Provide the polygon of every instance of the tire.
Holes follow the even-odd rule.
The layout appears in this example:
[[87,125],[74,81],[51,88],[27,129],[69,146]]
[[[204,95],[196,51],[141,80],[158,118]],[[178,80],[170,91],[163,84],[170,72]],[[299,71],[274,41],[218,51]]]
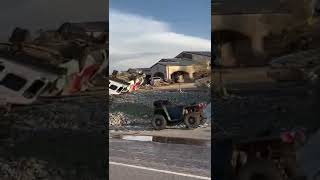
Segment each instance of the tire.
[[200,114],[200,125],[201,125],[205,124],[207,119],[206,120],[205,116],[203,112],[201,113]]
[[155,115],[152,121],[152,125],[155,130],[161,130],[166,128],[167,122],[164,116],[162,115]]
[[272,161],[260,160],[261,161],[251,162],[250,162],[244,166],[240,169],[238,179],[241,180],[283,180],[283,178],[281,170],[275,166],[275,165]]
[[192,129],[197,128],[200,124],[200,115],[197,113],[189,113],[191,114],[187,114],[184,119],[184,122],[187,127],[187,128]]

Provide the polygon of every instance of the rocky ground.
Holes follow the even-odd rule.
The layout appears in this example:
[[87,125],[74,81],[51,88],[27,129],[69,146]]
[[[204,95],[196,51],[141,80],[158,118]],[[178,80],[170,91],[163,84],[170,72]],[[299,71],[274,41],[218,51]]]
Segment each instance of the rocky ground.
[[0,126],[1,129],[0,134],[0,178],[6,180],[16,180],[25,179],[29,180],[38,179],[106,179],[106,174],[105,165],[106,161],[104,155],[106,151],[106,125],[107,113],[106,97],[105,93],[88,97],[74,97],[54,99],[43,99],[36,104],[25,106],[14,106],[10,112],[1,111],[0,116],[1,121]]
[[218,127],[216,128],[217,135],[223,132],[227,135],[236,136],[247,138],[274,134],[284,130],[301,128],[308,131],[320,127],[319,121],[317,119],[318,115],[314,108],[314,102],[312,97],[309,93],[308,87],[299,85],[278,86],[274,84],[262,85],[247,84],[249,85],[231,86],[228,88],[230,96],[223,98],[215,96],[213,100],[213,113],[214,121]]
[[12,109],[11,112],[6,112],[2,111],[0,118],[9,123],[11,127],[23,129],[40,129],[47,128],[51,129],[60,128],[64,128],[78,130],[82,129],[89,130],[105,129],[106,125],[106,116],[107,112],[106,99],[105,95],[101,96],[85,97],[75,97],[68,99],[60,99],[44,100],[36,104],[25,106],[17,106]]
[[148,130],[152,129],[151,124],[151,120],[153,116],[153,102],[157,100],[169,100],[174,103],[178,104],[185,105],[196,102],[210,102],[210,93],[206,90],[190,90],[180,93],[176,90],[169,91],[167,90],[162,91],[160,90],[155,91],[149,90],[139,91],[132,93],[124,94],[120,95],[110,96],[109,107],[109,130]]
[[50,175],[51,177],[55,177],[57,179],[62,179],[62,177],[60,176],[63,172],[61,170],[57,169],[49,169],[47,166],[47,162],[39,160],[33,159],[21,159],[14,161],[10,161],[2,159],[0,161],[0,176],[4,179],[41,179],[46,177]]
[[106,144],[105,139],[101,134],[92,134],[91,136],[84,132],[81,133],[73,131],[68,133],[69,135],[63,133],[46,130],[42,132],[15,132],[18,140],[14,139],[7,139],[6,143],[2,141],[1,146],[0,173],[1,179],[8,180],[14,180],[27,179],[27,180],[40,179],[105,179],[107,175],[105,169],[106,157],[104,157]]

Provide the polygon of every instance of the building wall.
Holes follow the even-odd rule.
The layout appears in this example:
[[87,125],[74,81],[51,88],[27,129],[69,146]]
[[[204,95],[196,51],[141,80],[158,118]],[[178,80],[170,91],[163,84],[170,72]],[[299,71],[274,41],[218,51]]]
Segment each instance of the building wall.
[[188,73],[190,78],[193,79],[193,74],[195,71],[194,67],[192,66],[168,66],[168,74],[167,72],[168,79],[171,79],[171,74],[173,74],[175,72],[179,71],[183,71]]
[[171,75],[176,72],[179,71],[187,72],[192,80],[193,78],[193,74],[195,71],[194,67],[192,66],[166,66],[159,64],[155,64],[151,69],[152,76],[153,76],[158,72],[164,73],[165,79],[171,80]]
[[[218,3],[212,3],[212,9],[211,13],[212,17],[212,27],[213,37],[216,43],[227,44],[222,47],[224,52],[225,57],[222,58],[222,62],[228,62],[224,65],[247,66],[248,62],[243,63],[243,60],[248,61],[247,59],[250,59],[250,65],[266,65],[274,55],[281,55],[282,51],[286,51],[286,46],[281,46],[274,42],[275,46],[269,46],[270,42],[273,43],[272,38],[276,39],[278,38],[270,35],[283,35],[284,30],[290,30],[298,25],[304,24],[311,14],[312,0],[262,0],[257,4],[250,0],[229,1],[225,0]],[[221,43],[221,36],[229,37],[226,43],[226,39]],[[242,34],[240,36],[246,37],[246,40],[240,39],[239,41],[239,34]],[[214,34],[219,34],[219,37],[218,37]]]
[[[264,38],[271,33],[279,33],[286,28],[290,24],[291,16],[288,14],[243,14],[239,15],[212,15],[212,29],[214,36],[216,32],[229,32],[224,36],[229,36],[229,42],[224,42],[223,49],[225,55],[222,61],[227,63],[224,65],[228,66],[232,66],[238,64],[242,64],[240,56],[248,56],[248,54],[252,54],[250,58],[254,61],[264,61],[263,58],[267,56],[267,52],[265,52],[264,43],[265,45]],[[242,52],[249,51],[246,53],[238,53],[233,51],[239,49],[243,49],[245,45],[249,45],[248,50],[242,50]],[[236,39],[237,34],[241,34],[241,36],[246,37],[248,42],[244,42],[243,38]],[[233,39],[230,40],[230,32],[234,32]],[[220,36],[223,36],[223,33],[220,33]],[[243,59],[248,59],[248,57],[244,57]],[[220,37],[226,39],[225,37]],[[231,49],[231,45],[233,46]]]
[[164,74],[166,79],[167,77],[167,71],[166,66],[165,66],[161,64],[157,64],[159,63],[155,64],[152,68],[151,66],[151,75],[154,76],[154,74],[157,74],[155,73],[160,72]]

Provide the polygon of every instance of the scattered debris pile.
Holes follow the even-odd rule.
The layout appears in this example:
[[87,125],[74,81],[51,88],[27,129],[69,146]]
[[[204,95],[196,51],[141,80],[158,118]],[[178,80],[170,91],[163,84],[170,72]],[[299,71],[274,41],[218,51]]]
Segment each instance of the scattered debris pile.
[[[37,37],[31,37],[31,33],[27,29],[17,28],[13,31],[8,43],[0,43],[0,115],[1,123],[0,152],[1,156],[0,161],[0,177],[5,180],[18,179],[98,179],[97,172],[101,157],[92,157],[96,154],[103,154],[84,149],[84,144],[91,142],[97,147],[95,151],[104,150],[105,143],[100,138],[105,138],[101,132],[105,132],[107,112],[105,93],[105,75],[108,64],[108,44],[107,40],[108,22],[90,22],[88,23],[64,23],[59,29],[51,31],[41,31]],[[91,164],[81,161],[91,152],[90,158],[96,161]],[[57,154],[67,155],[65,159]],[[70,168],[71,159],[75,161]],[[67,136],[70,141],[65,144]],[[80,155],[73,158],[69,155]],[[102,91],[96,91],[103,87]],[[103,173],[106,170],[103,165]],[[67,135],[62,132],[67,131]],[[2,108],[4,104],[6,109]]]
[[206,77],[198,79],[195,81],[195,85],[198,87],[203,88],[210,88],[211,86],[211,77],[209,76],[210,77]]
[[[28,30],[20,28],[16,28],[11,35],[9,43],[1,43],[0,54],[0,64],[3,84],[0,86],[2,103],[7,104],[29,104],[35,101],[37,96],[53,96],[73,94],[77,92],[86,90],[91,85],[90,80],[94,78],[97,74],[103,73],[107,67],[108,60],[107,59],[108,48],[107,39],[108,27],[106,22],[91,22],[87,23],[64,23],[58,30],[41,32],[38,37],[32,38]],[[8,94],[16,98],[7,98]],[[19,84],[13,83],[19,80]]]

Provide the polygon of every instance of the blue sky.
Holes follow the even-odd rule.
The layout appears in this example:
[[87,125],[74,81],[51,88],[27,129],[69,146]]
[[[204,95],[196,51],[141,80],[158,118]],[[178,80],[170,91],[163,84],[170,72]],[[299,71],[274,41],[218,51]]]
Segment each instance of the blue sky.
[[110,0],[109,25],[109,29],[110,67],[110,71],[115,70],[126,70],[129,68],[149,67],[158,61],[163,58],[172,58],[184,51],[210,51],[211,47],[211,43],[210,39],[211,33],[211,21],[210,0]]
[[211,4],[211,0],[110,0],[109,4],[111,9],[121,10],[121,11],[125,12],[153,18],[157,20],[166,22],[170,24],[174,32],[182,33],[187,35],[196,36],[203,38],[210,39],[211,27],[211,9],[210,11]]

